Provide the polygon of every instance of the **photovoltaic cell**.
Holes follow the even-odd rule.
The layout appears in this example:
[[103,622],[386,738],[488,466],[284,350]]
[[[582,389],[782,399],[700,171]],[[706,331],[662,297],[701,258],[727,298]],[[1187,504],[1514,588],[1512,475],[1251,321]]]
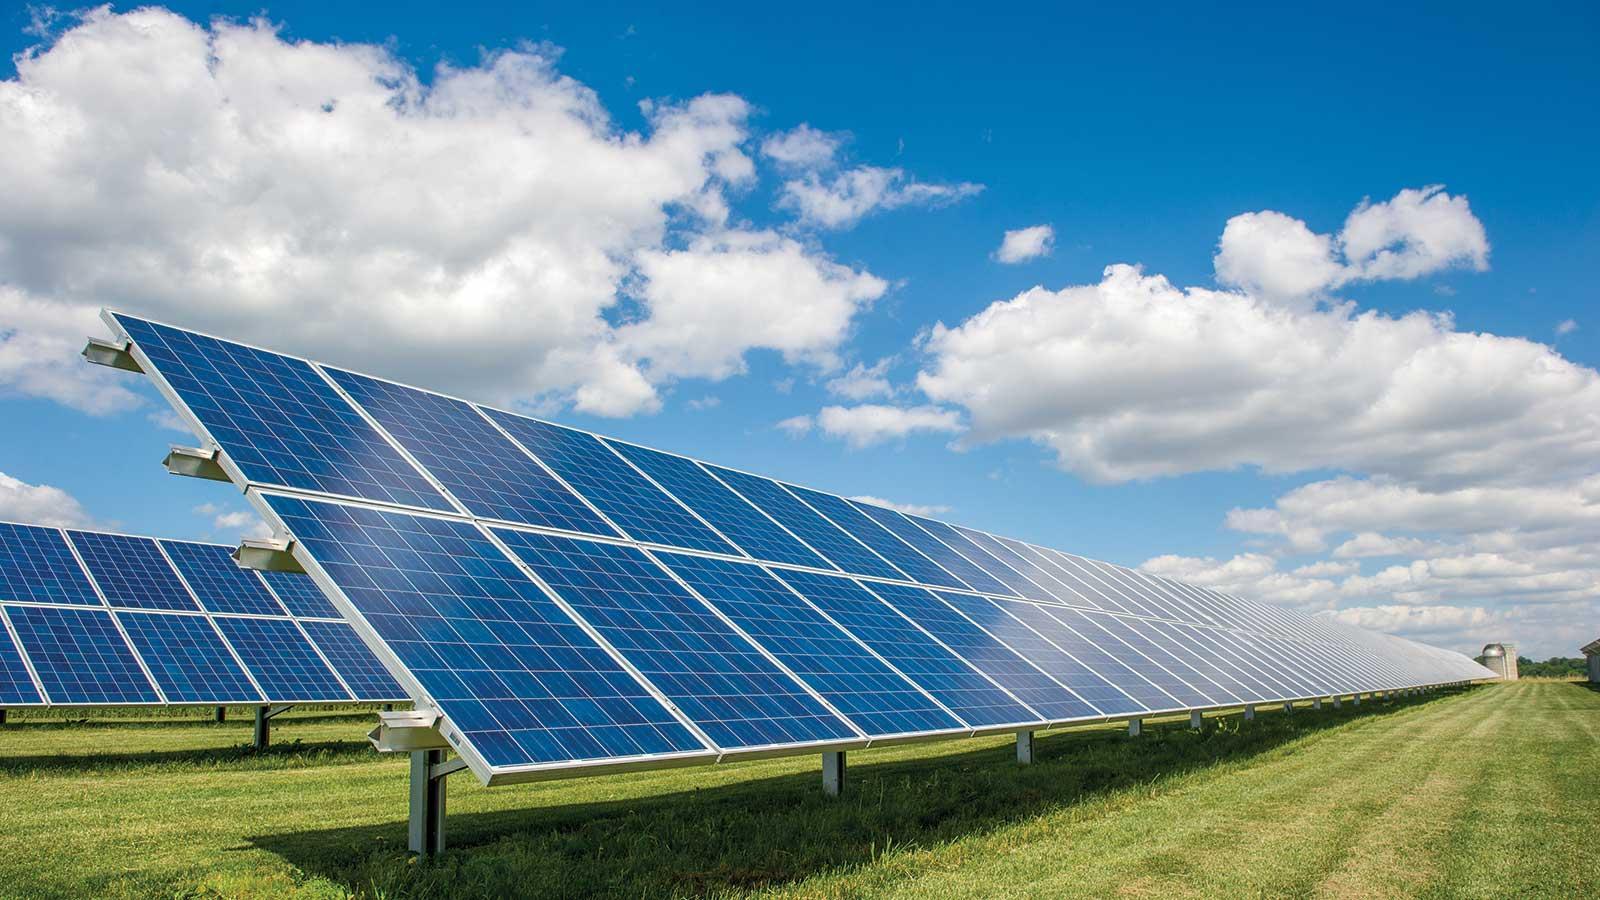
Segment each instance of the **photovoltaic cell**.
[[1108,581],[1104,574],[1097,571],[1090,561],[1073,555],[1057,551],[1054,555],[1061,563],[1063,569],[1074,574],[1080,580],[1073,583],[1099,592],[1095,594],[1110,609],[1147,617],[1159,615],[1157,611],[1143,605],[1136,596]]
[[270,495],[269,504],[444,715],[491,767],[503,767],[709,750],[478,529],[460,522]]
[[877,524],[841,497],[786,484],[787,489],[842,529],[869,547],[915,581],[936,586],[966,588],[965,584],[907,544]]
[[107,610],[66,607],[45,607],[7,606],[6,611],[24,652],[28,655],[51,704],[159,704],[160,699]]
[[285,486],[439,510],[451,509],[444,497],[304,361],[164,326],[124,315],[115,318],[241,471],[252,482]]
[[713,477],[692,460],[622,442],[606,440],[611,447],[665,488],[755,559],[826,569],[833,568],[830,564],[725,485]]
[[1177,672],[1191,684],[1215,700],[1226,703],[1237,703],[1261,698],[1238,682],[1221,662],[1194,651],[1159,628],[1157,622],[1137,619],[1124,619],[1121,623],[1156,647],[1165,666]]
[[1117,597],[1108,592],[1107,588],[1098,582],[1089,580],[1084,572],[1070,561],[1065,555],[1044,547],[1041,551],[1057,567],[1054,573],[1059,581],[1072,589],[1081,597],[1089,600],[1091,604],[1107,611],[1120,612],[1129,612],[1133,611]]
[[255,573],[263,578],[272,592],[292,616],[299,618],[317,618],[340,619],[344,618],[309,577],[300,573],[271,571],[259,571]]
[[597,438],[586,433],[495,410],[486,410],[508,433],[636,540],[735,555],[740,554],[685,508],[639,474]]
[[328,367],[325,371],[461,503],[477,516],[591,534],[618,536],[616,531],[560,482],[501,433],[472,406],[459,400]]
[[[1047,609],[1049,614],[1058,618],[1153,683],[1178,700],[1180,706],[1191,708],[1213,706],[1217,702],[1199,691],[1188,681],[1172,670],[1176,663],[1170,660],[1161,660],[1162,653],[1126,627],[1122,620],[1106,614],[1091,614],[1068,608]],[[1179,667],[1180,672],[1188,667]]]
[[1184,705],[1122,660],[1133,655],[1127,647],[1107,641],[1116,652],[1104,648],[1102,644],[1074,630],[1063,620],[1052,615],[1051,609],[1026,601],[995,601],[1009,612],[1149,709],[1154,710],[1167,710],[1179,708]]
[[922,631],[853,579],[799,571],[782,570],[775,573],[972,727],[1042,723],[1039,716],[998,687],[962,659]]
[[1009,593],[1046,602],[1056,602],[1056,598],[1048,592],[1035,585],[966,537],[955,528],[942,522],[908,514],[906,517],[1004,584],[1010,589]]
[[205,617],[170,613],[118,612],[117,617],[137,651],[170,703],[260,703],[263,698]]
[[372,702],[401,701],[409,698],[404,689],[388,672],[368,647],[363,643],[349,624],[344,622],[302,621],[300,624],[312,641],[351,690],[357,700]]
[[283,617],[287,612],[267,590],[253,572],[242,568],[233,560],[229,548],[219,545],[162,540],[162,545],[178,570],[206,610],[213,612]]
[[1102,609],[1100,605],[1075,590],[1063,579],[1059,565],[1047,557],[1039,549],[1020,541],[1003,538],[997,538],[1003,545],[1032,563],[1037,570],[1043,573],[1051,591],[1060,601],[1070,605],[1093,609]]
[[967,584],[973,590],[1007,596],[1015,596],[1015,592],[919,527],[900,512],[853,501],[848,501],[863,513]]
[[1066,602],[1073,596],[1053,576],[1030,559],[994,537],[986,533],[957,526],[952,526],[960,534],[1024,578],[1025,585],[1019,585],[1015,587],[1021,594],[1026,585],[1032,586],[1025,595],[1033,599],[1043,601]]
[[497,535],[643,675],[720,747],[728,749],[856,739],[854,731],[635,547],[497,529]]
[[216,623],[241,658],[255,680],[271,696],[287,701],[334,701],[351,699],[349,694],[293,623],[285,619],[218,617]]
[[868,588],[921,626],[1025,704],[1052,721],[1094,717],[1098,712],[1052,678],[927,590],[917,587],[889,584],[873,584]]
[[0,625],[0,706],[32,705],[42,703],[42,699],[28,672],[20,654],[6,629]]
[[664,552],[658,558],[703,597],[717,607],[862,730],[872,737],[962,729],[963,725],[921,691],[758,565]]
[[905,576],[866,547],[831,523],[772,480],[716,466],[704,465],[708,471],[778,521],[841,569],[855,574],[902,580]]
[[103,605],[59,531],[51,528],[5,523],[0,523],[0,600],[95,606]]
[[163,555],[154,540],[124,535],[74,531],[68,534],[96,583],[112,607],[165,610],[198,611],[199,607]]

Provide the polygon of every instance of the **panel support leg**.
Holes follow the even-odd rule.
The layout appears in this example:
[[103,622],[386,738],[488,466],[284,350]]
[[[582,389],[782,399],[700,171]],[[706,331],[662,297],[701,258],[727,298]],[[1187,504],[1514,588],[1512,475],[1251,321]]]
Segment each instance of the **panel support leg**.
[[1131,737],[1138,737],[1142,731],[1142,720],[1138,718],[1130,718],[1128,721],[1128,735]]
[[1286,713],[1292,713],[1294,710],[1294,701],[1285,701],[1283,705],[1283,711]]
[[1352,695],[1352,704],[1358,707],[1361,703],[1361,695],[1358,693]]
[[1323,699],[1319,697],[1317,698],[1313,698],[1311,702],[1312,706],[1310,707],[1315,711],[1320,711],[1323,707]]
[[1334,695],[1331,699],[1332,706],[1336,709],[1341,708],[1342,704],[1342,700],[1340,696]]
[[1189,726],[1191,730],[1199,731],[1204,729],[1204,718],[1202,712],[1198,710],[1192,710],[1190,713],[1190,722]]
[[822,754],[823,760],[823,791],[828,796],[840,796],[845,779],[846,757],[845,751],[827,751]]
[[438,854],[444,850],[445,782],[446,775],[436,771],[444,762],[444,749],[411,751],[411,764],[409,814],[409,847],[412,852],[424,857]]
[[1243,711],[1243,719],[1247,721],[1254,720],[1255,716],[1255,706],[1252,704],[1245,704]]
[[226,720],[227,708],[224,706],[217,706],[215,710],[215,722],[220,723],[224,723]]
[[7,719],[7,710],[3,708],[0,708],[0,725],[5,724]]
[[270,733],[271,729],[269,713],[269,706],[258,706],[255,710],[253,745],[256,750],[265,750],[270,744]]
[[1017,761],[1019,765],[1028,765],[1034,762],[1034,733],[1030,731],[1019,731],[1016,736],[1016,743]]

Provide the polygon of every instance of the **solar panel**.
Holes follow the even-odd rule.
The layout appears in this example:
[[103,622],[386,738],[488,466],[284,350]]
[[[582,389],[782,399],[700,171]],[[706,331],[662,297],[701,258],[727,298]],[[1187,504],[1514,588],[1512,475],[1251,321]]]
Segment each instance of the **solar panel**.
[[1191,680],[1200,681],[1196,673],[1174,660],[1166,659],[1161,651],[1129,628],[1122,619],[1106,614],[1092,614],[1066,608],[1046,610],[1051,615],[1057,617],[1100,646],[1178,700],[1180,706],[1191,708],[1206,708],[1220,703],[1194,687]]
[[262,577],[271,591],[292,616],[299,618],[317,618],[340,619],[344,618],[311,579],[298,573],[271,571],[261,571],[256,574]]
[[359,637],[348,623],[312,620],[304,620],[299,623],[306,634],[350,690],[355,699],[372,702],[386,701],[407,697],[406,692]]
[[1044,720],[971,665],[853,579],[801,571],[786,570],[773,572],[970,726],[975,728],[1035,724],[1043,724]]
[[963,724],[859,641],[757,565],[705,557],[662,552],[657,558],[733,621],[869,736],[879,737],[963,729]]
[[1139,659],[1124,646],[1109,642],[1100,642],[1076,630],[1046,607],[1027,602],[996,601],[1007,611],[1113,684],[1120,690],[1152,710],[1169,710],[1181,708],[1185,705],[1175,697],[1163,690],[1157,682],[1145,677],[1141,670],[1124,661],[1125,657]]
[[175,541],[161,541],[162,545],[175,567],[206,610],[215,613],[232,613],[263,616],[285,616],[287,612],[253,572],[241,568],[231,557],[229,548],[217,545]]
[[833,566],[774,521],[708,473],[692,460],[618,441],[606,440],[607,444],[756,559],[827,569]]
[[1242,685],[1228,670],[1230,666],[1193,650],[1160,628],[1158,623],[1150,620],[1127,619],[1120,622],[1164,653],[1161,659],[1169,669],[1175,669],[1174,662],[1186,667],[1181,673],[1191,684],[1219,702],[1232,704],[1265,698]]
[[333,368],[325,368],[326,373],[364,409],[473,514],[483,517],[613,537],[619,534],[547,470],[519,448],[474,407],[462,401]]
[[95,606],[103,605],[68,546],[61,532],[52,528],[0,522],[0,600]]
[[281,619],[223,617],[215,620],[219,628],[237,652],[252,675],[267,693],[290,702],[326,702],[352,699],[350,694],[291,620]]
[[786,484],[786,489],[852,536],[870,548],[913,580],[921,583],[944,587],[965,588],[965,584],[919,552],[874,522],[841,497]]
[[958,526],[951,526],[964,537],[981,548],[993,558],[1003,563],[1035,587],[1035,592],[1030,598],[1042,601],[1069,602],[1072,598],[1071,592],[1063,586],[1047,571],[1038,565],[1030,558],[993,536],[983,532]]
[[7,605],[4,610],[23,650],[28,656],[50,703],[58,705],[148,704],[162,702],[107,610],[62,606],[33,606]]
[[43,701],[11,636],[9,629],[0,626],[0,706],[38,705]]
[[725,750],[846,741],[859,737],[851,727],[635,547],[499,529],[496,534],[550,587],[599,632],[601,636],[719,747]]
[[779,522],[832,562],[838,569],[855,574],[883,578],[902,579],[904,575],[863,544],[820,515],[776,482],[762,477],[706,464],[706,470]]
[[465,746],[494,769],[628,757],[709,753],[707,747],[480,531],[465,523],[268,494],[268,504],[289,527],[383,645],[419,684],[423,696],[458,730]]
[[1005,596],[1016,596],[1015,592],[926,531],[899,512],[854,501],[848,501],[857,509],[976,591]]
[[115,607],[143,609],[198,611],[197,603],[169,564],[154,540],[117,534],[73,531],[67,534],[108,603]]
[[202,703],[206,704],[261,703],[264,699],[208,620],[204,616],[132,611],[116,613],[117,618],[169,703]]
[[251,481],[439,510],[451,508],[443,496],[306,362],[119,314],[116,320],[215,441],[228,447],[228,458]]
[[907,515],[912,521],[994,576],[1019,596],[1044,602],[1060,602],[1053,594],[1033,582],[970,538],[965,530],[940,522],[923,517]]

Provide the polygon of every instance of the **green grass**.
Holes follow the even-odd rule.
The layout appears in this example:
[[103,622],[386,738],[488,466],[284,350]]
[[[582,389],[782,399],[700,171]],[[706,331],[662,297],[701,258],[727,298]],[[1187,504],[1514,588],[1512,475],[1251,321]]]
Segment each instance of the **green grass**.
[[196,712],[69,721],[57,714],[15,713],[0,736],[0,896],[17,897],[659,896],[888,897],[1314,896],[1571,897],[1600,895],[1600,693],[1576,683],[1525,682],[1337,710],[1262,711],[1254,723],[1221,716],[1201,735],[1171,719],[1131,741],[1109,726],[1042,735],[1034,766],[1018,767],[1008,737],[853,753],[845,797],[821,797],[815,757],[484,789],[464,773],[450,779],[448,854],[420,864],[405,853],[406,762],[373,754],[362,741],[370,711],[292,712],[278,722],[272,751],[252,754],[246,716],[216,726]]

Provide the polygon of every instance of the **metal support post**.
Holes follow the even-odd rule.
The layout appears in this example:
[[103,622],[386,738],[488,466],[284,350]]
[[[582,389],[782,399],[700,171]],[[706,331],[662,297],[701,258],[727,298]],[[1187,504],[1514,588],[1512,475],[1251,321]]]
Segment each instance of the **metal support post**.
[[829,796],[840,796],[845,778],[846,758],[845,751],[826,751],[822,754],[823,760],[823,792]]
[[215,710],[215,722],[220,723],[224,723],[226,720],[227,708],[224,706],[217,706]]
[[412,751],[409,808],[409,849],[423,857],[439,854],[444,849],[445,779],[448,773],[439,771],[444,762],[445,751],[436,749]]
[[1292,713],[1294,710],[1294,701],[1285,701],[1283,705],[1283,711],[1286,713]]
[[1019,731],[1016,736],[1016,743],[1017,761],[1019,765],[1030,765],[1034,760],[1034,733],[1030,731]]
[[1190,729],[1198,731],[1202,730],[1204,726],[1204,718],[1201,710],[1192,710],[1190,713]]
[[253,742],[255,750],[264,750],[270,745],[270,727],[269,706],[259,706],[255,709],[254,732]]
[[1361,703],[1361,695],[1358,693],[1352,695],[1352,704],[1358,707]]
[[1247,721],[1255,719],[1255,706],[1252,704],[1245,704],[1243,711],[1243,719]]
[[1140,735],[1142,731],[1142,720],[1138,718],[1132,718],[1128,720],[1128,735],[1131,737],[1136,737]]
[[1337,709],[1341,708],[1342,704],[1342,698],[1336,695],[1331,697],[1331,701],[1334,708]]
[[0,725],[6,724],[7,714],[7,710],[3,708],[0,708]]
[[1323,702],[1322,698],[1312,698],[1312,709],[1315,711],[1320,711],[1323,707]]

